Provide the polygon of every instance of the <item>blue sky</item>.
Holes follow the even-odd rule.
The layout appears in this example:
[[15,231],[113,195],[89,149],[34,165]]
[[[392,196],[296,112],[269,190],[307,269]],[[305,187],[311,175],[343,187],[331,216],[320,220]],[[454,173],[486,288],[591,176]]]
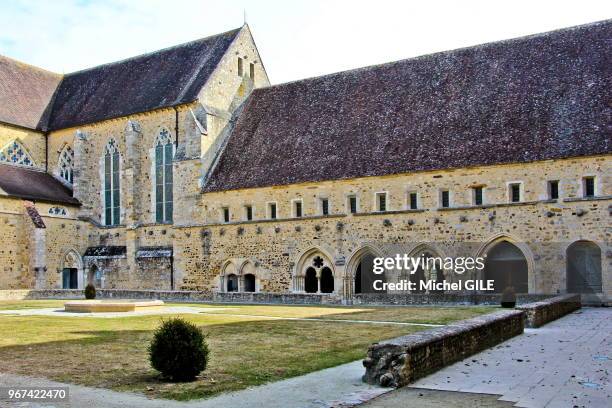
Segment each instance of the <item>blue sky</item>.
[[370,1],[230,0],[130,0],[64,0],[46,1],[0,0],[0,54],[57,72],[69,72],[121,59],[225,31],[242,25],[244,9],[272,83],[278,83],[455,48],[530,34],[584,23],[612,18],[612,2],[603,0],[555,1],[530,0],[490,1],[400,1],[382,0]]

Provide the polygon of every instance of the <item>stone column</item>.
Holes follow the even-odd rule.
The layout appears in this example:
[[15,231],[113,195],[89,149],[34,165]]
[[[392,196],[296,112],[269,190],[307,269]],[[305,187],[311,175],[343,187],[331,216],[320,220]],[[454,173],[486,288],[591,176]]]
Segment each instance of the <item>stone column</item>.
[[143,140],[141,128],[139,123],[135,121],[129,120],[126,125],[125,130],[126,151],[122,166],[122,172],[121,177],[124,184],[122,191],[124,195],[122,202],[125,211],[124,222],[127,228],[126,233],[126,252],[128,268],[128,276],[122,277],[125,281],[129,282],[128,286],[138,290],[138,283],[132,282],[131,278],[136,274],[137,267],[136,253],[139,247],[139,240],[136,228],[142,222],[141,217],[142,211],[140,198],[143,191],[141,179],[141,153],[146,147]]
[[46,227],[43,220],[32,202],[24,202],[25,212],[25,228],[29,243],[29,263],[30,275],[33,279],[35,289],[42,289],[46,288],[47,282],[47,273],[46,256],[47,252],[46,243]]
[[92,198],[92,194],[96,194],[96,190],[92,188],[91,181],[87,175],[88,173],[87,168],[88,164],[93,164],[96,169],[100,158],[91,156],[89,149],[88,134],[78,129],[75,133],[73,146],[74,154],[73,179],[73,196],[82,203],[77,215],[98,220],[94,213]]
[[143,145],[143,140],[141,128],[138,122],[128,120],[125,130],[126,149],[125,156],[123,162],[123,180],[125,183],[124,191],[125,195],[123,202],[125,206],[125,218],[124,223],[129,227],[133,226],[142,221],[140,216],[142,212],[140,197],[143,191],[141,180],[141,151],[147,147]]

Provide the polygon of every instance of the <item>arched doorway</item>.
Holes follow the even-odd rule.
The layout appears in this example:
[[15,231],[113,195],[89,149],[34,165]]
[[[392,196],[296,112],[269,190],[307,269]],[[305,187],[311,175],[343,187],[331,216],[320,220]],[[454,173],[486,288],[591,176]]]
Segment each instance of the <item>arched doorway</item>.
[[321,271],[320,279],[321,293],[333,293],[334,289],[334,278],[331,269],[328,267],[324,267]]
[[315,247],[302,253],[295,266],[293,276],[293,290],[298,293],[335,293],[335,271],[331,256],[321,248]]
[[256,280],[255,275],[249,273],[244,275],[244,292],[255,292],[256,290]]
[[379,274],[374,274],[374,260],[377,256],[374,251],[368,247],[364,247],[353,255],[348,264],[347,270],[348,274],[352,272],[353,286],[353,294],[372,293],[376,293],[385,292],[382,290],[374,290],[374,281],[379,280],[386,282],[386,278],[385,273]]
[[308,293],[317,293],[318,291],[318,280],[316,275],[316,271],[313,267],[309,267],[306,271],[305,276],[305,292]]
[[566,268],[567,278],[567,291],[570,293],[598,293],[602,292],[601,250],[598,245],[593,242],[587,241],[578,241],[571,244],[568,248],[566,253],[567,257],[567,264]]
[[227,292],[237,292],[238,290],[238,279],[237,275],[233,274],[229,274],[231,275],[227,275],[226,279],[227,281]]
[[69,250],[63,255],[61,266],[61,287],[64,289],[73,289],[82,288],[85,286],[83,280],[83,263],[79,254],[74,250]]
[[484,280],[493,280],[494,293],[501,293],[508,287],[512,287],[516,293],[528,293],[528,267],[527,260],[521,250],[515,245],[507,241],[501,241],[496,244],[487,252],[485,261],[484,276]]

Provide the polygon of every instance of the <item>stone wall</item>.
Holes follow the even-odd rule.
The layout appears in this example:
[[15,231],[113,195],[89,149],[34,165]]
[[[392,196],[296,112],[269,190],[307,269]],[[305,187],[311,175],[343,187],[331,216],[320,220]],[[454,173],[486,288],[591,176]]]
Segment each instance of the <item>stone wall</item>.
[[[59,288],[62,284],[62,267],[80,267],[77,265],[66,265],[65,259],[67,254],[72,251],[78,256],[84,252],[88,242],[89,225],[75,218],[78,207],[39,202],[32,204],[36,209],[44,224],[44,228],[36,228],[31,218],[26,215],[24,201],[20,199],[0,196],[0,241],[2,245],[0,249],[0,289],[12,289],[40,287],[45,288]],[[49,209],[58,206],[66,209],[67,215],[59,215],[49,214]]]
[[366,370],[363,380],[371,384],[398,387],[407,385],[444,367],[502,342],[523,333],[524,321],[524,312],[514,310],[497,312],[458,322],[447,326],[421,332],[374,344],[369,347],[367,356],[363,362]]
[[[236,258],[247,259],[258,265],[258,272],[270,277],[261,281],[265,291],[292,292],[300,259],[314,249],[332,263],[336,292],[342,291],[354,272],[352,260],[367,248],[378,257],[411,252],[424,243],[442,256],[476,256],[485,254],[498,242],[505,240],[518,244],[527,261],[529,294],[557,294],[566,291],[566,248],[570,243],[581,240],[594,241],[601,249],[603,293],[612,297],[612,270],[606,258],[612,250],[607,233],[612,203],[612,163],[609,156],[545,161],[518,165],[506,165],[332,181],[202,194],[203,224],[177,225],[175,242],[176,266],[181,289],[217,291],[224,266],[228,260]],[[598,198],[581,199],[583,175],[596,175]],[[523,184],[523,202],[508,203],[508,184],[512,180]],[[375,192],[388,192],[388,212],[378,212],[374,203]],[[547,180],[560,180],[560,199],[547,200]],[[451,209],[439,209],[439,191],[445,187],[451,190]],[[476,206],[471,203],[472,186],[484,186],[484,205]],[[352,194],[358,197],[358,214],[348,214],[347,197]],[[303,200],[303,217],[297,219],[292,212],[292,200]],[[408,193],[415,191],[420,205],[417,210],[408,210]],[[267,206],[271,201],[277,204],[277,220],[268,220]],[[330,215],[320,215],[320,198],[329,199]],[[253,206],[254,221],[245,220],[245,205]],[[230,208],[230,223],[221,222],[223,207]]]
[[[216,293],[212,294],[204,292],[192,291],[137,290],[109,289],[97,289],[95,297],[105,299],[157,299],[176,302],[197,302],[246,304],[250,303],[263,304],[303,304],[307,305],[316,304],[325,304],[336,305],[341,303],[341,299],[337,296],[316,294],[284,294],[259,292],[255,293]],[[0,290],[0,300],[49,299],[79,299],[84,298],[84,290],[47,289],[41,290],[23,290]]]
[[526,327],[536,328],[581,308],[581,295],[569,294],[567,295],[559,296],[533,303],[524,304],[516,308],[525,312],[526,316]]
[[[439,293],[417,294],[383,294],[358,294],[353,297],[353,304],[358,305],[395,305],[397,306],[412,305],[500,305],[501,299],[501,294],[471,293]],[[523,304],[548,299],[555,295],[537,294],[523,294],[517,296],[517,304]]]

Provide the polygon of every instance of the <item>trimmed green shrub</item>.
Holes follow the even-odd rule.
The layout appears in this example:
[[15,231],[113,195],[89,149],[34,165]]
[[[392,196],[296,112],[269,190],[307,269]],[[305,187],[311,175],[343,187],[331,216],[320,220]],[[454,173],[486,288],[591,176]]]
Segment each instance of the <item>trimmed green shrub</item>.
[[88,299],[95,299],[96,295],[96,290],[93,284],[89,283],[85,288],[85,298]]
[[206,368],[208,360],[209,351],[204,335],[197,326],[180,318],[173,318],[162,322],[155,332],[149,347],[149,356],[152,367],[173,381],[189,381],[194,380],[196,376]]

